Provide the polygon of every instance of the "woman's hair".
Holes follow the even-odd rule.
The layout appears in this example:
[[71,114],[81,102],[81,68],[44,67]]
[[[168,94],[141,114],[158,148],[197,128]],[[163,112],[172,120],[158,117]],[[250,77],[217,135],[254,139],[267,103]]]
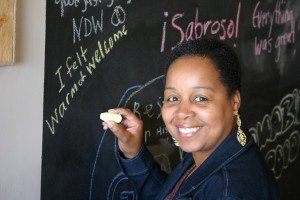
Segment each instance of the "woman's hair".
[[241,70],[237,55],[228,45],[215,39],[198,39],[200,40],[195,40],[182,43],[176,46],[174,50],[168,55],[166,62],[166,73],[172,63],[177,59],[183,56],[199,56],[205,58],[209,58],[215,65],[221,76],[221,80],[227,89],[228,94],[231,95],[237,90],[240,91],[241,85]]

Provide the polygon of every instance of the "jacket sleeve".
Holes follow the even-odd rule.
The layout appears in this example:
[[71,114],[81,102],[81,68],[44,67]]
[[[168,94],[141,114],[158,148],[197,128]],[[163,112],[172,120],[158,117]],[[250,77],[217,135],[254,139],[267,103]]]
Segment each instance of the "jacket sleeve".
[[143,145],[138,155],[131,159],[127,159],[122,156],[122,152],[118,151],[118,156],[119,162],[123,171],[127,176],[134,186],[136,191],[139,198],[144,199],[154,199],[158,193],[162,185],[165,181],[168,175],[160,169],[159,165],[154,161],[153,157],[146,147]]

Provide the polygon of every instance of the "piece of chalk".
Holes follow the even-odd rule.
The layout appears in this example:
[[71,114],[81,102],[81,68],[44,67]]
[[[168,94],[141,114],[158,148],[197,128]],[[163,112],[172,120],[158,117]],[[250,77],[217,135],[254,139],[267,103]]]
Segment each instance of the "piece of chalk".
[[111,113],[107,112],[102,113],[100,115],[100,119],[104,121],[113,121],[117,123],[120,123],[122,120],[122,116],[119,114]]

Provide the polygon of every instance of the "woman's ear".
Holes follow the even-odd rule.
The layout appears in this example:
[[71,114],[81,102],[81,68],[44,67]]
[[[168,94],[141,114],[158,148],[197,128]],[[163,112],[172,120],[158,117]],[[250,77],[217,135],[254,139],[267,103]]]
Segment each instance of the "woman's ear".
[[237,89],[232,95],[231,100],[232,98],[232,105],[234,110],[238,111],[240,107],[241,103],[241,98],[240,93]]

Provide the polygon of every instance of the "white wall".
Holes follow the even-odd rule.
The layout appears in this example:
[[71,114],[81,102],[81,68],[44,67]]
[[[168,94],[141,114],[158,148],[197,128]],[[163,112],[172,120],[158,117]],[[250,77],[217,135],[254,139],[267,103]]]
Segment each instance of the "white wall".
[[42,148],[43,98],[44,62],[45,36],[45,26],[46,0],[17,0],[16,51],[16,64],[10,66],[0,67],[0,200],[31,200],[40,199],[41,162]]

